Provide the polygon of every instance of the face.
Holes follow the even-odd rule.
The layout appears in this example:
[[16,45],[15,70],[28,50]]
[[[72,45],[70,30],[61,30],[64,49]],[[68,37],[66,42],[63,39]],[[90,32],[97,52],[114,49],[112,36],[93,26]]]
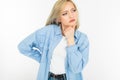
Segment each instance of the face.
[[67,2],[63,8],[62,8],[60,16],[60,20],[62,27],[62,28],[66,29],[64,28],[71,27],[75,27],[77,22],[78,13],[76,9],[72,3],[71,2]]

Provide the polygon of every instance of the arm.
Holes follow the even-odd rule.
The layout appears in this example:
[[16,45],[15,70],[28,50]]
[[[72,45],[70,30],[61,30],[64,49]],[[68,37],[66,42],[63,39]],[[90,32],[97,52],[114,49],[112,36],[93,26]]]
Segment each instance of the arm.
[[67,52],[68,63],[70,68],[72,72],[77,73],[81,72],[83,68],[84,68],[88,61],[89,46],[89,42],[87,36],[85,36],[83,37],[82,35],[81,39],[79,39],[78,43],[73,45],[71,45],[66,48]]
[[[42,50],[39,49],[39,46],[38,41],[40,40],[37,40],[37,31],[33,33],[27,37],[22,41],[19,43],[18,48],[20,52],[26,56],[27,56],[34,59],[39,62],[40,62],[41,58]],[[41,38],[44,36],[40,37]],[[41,31],[42,33],[42,30]]]

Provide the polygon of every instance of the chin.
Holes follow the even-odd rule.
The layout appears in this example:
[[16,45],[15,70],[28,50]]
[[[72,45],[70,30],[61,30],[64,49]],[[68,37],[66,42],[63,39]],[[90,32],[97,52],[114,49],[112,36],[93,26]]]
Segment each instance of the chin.
[[76,25],[76,23],[72,23],[72,24],[69,25],[72,26]]

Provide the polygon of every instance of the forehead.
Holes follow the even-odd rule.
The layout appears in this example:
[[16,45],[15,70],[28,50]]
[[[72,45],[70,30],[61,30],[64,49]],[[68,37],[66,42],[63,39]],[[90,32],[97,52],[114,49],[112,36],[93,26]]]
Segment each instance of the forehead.
[[75,8],[75,7],[72,2],[66,2],[61,9],[61,11],[69,10],[70,9]]

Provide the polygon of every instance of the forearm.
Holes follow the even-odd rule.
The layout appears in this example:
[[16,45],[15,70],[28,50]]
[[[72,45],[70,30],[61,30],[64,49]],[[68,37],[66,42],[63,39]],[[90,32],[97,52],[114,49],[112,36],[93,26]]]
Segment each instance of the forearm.
[[81,72],[84,67],[87,63],[88,59],[88,49],[87,47],[84,51],[80,52],[78,49],[78,46],[77,45],[74,45],[67,47],[66,51],[67,49],[67,54],[68,62],[72,71],[75,73],[77,73]]

